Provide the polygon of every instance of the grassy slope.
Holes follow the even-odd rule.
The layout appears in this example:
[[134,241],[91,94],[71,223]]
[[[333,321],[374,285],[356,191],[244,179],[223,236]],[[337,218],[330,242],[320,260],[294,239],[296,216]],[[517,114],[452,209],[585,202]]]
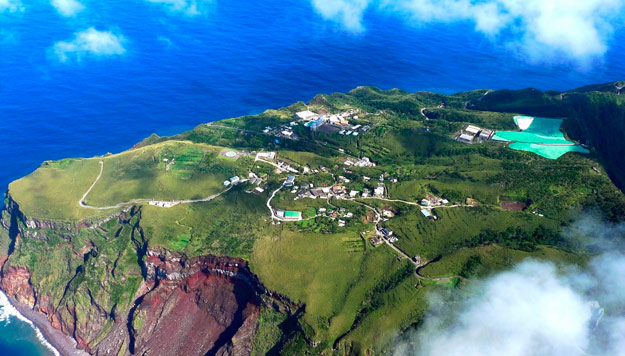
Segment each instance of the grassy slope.
[[[203,198],[223,190],[223,180],[237,174],[244,175],[251,163],[250,159],[243,157],[235,161],[217,155],[224,148],[186,142],[168,141],[100,158],[78,159],[68,159],[55,162],[45,162],[39,169],[27,176],[11,183],[9,189],[12,197],[20,206],[25,215],[29,217],[58,220],[77,220],[105,215],[112,210],[99,210],[79,207],[79,200],[95,180],[100,171],[100,161],[104,161],[104,169],[100,179],[86,198],[85,203],[92,206],[100,207],[113,205],[137,199],[175,200]],[[167,171],[163,158],[175,158],[176,162]]]
[[64,220],[76,220],[105,214],[105,212],[82,208],[78,204],[81,197],[88,189],[99,174],[100,168],[99,159],[93,158],[91,159],[67,159],[56,162],[46,162],[34,172],[27,176],[11,183],[8,188],[11,196],[19,205],[22,212],[29,217]]
[[[314,110],[324,108],[333,112],[354,106],[372,114],[361,114],[363,122],[374,126],[367,134],[354,137],[297,131],[305,139],[295,142],[284,140],[277,146],[270,136],[203,125],[171,138],[151,137],[138,146],[143,147],[106,158],[103,177],[87,200],[91,204],[112,204],[135,198],[179,199],[205,196],[220,189],[221,181],[231,175],[244,175],[251,166],[256,173],[268,173],[267,190],[264,194],[247,194],[243,185],[210,202],[168,208],[142,206],[140,223],[150,246],[162,246],[194,256],[207,253],[240,256],[249,259],[253,270],[268,287],[307,305],[300,322],[304,331],[284,342],[284,354],[323,353],[335,347],[342,353],[379,350],[388,345],[397,331],[419,322],[426,308],[426,292],[438,287],[417,281],[406,261],[399,261],[387,246],[372,248],[358,234],[372,227],[359,221],[366,210],[350,202],[332,201],[338,207],[345,207],[356,214],[344,229],[323,218],[295,224],[271,225],[265,204],[268,192],[276,188],[287,174],[275,175],[271,167],[244,158],[234,162],[216,156],[223,146],[244,150],[271,149],[296,166],[323,166],[352,180],[347,189],[373,188],[384,173],[399,179],[397,184],[386,182],[390,198],[416,201],[431,192],[462,204],[468,196],[484,205],[477,208],[437,209],[438,222],[426,220],[414,206],[368,200],[365,202],[379,208],[390,205],[398,211],[398,216],[386,223],[400,238],[397,245],[410,254],[420,254],[428,258],[442,257],[422,271],[422,275],[466,274],[468,276],[490,272],[530,256],[565,262],[581,262],[577,255],[562,252],[563,245],[551,233],[569,222],[573,211],[594,206],[615,221],[624,217],[625,199],[604,174],[597,174],[592,169],[598,162],[584,155],[568,154],[555,162],[497,144],[464,145],[450,140],[450,136],[469,122],[490,128],[508,129],[512,126],[511,114],[466,110],[463,103],[482,98],[483,90],[448,97],[432,93],[411,94],[399,90],[384,91],[366,86],[348,94],[319,95],[308,106]],[[73,290],[78,294],[88,287],[96,289],[98,280],[107,280],[101,268],[120,252],[126,276],[135,277],[134,247],[122,236],[113,243],[100,233],[81,234],[72,244],[52,236],[47,242],[28,241],[16,247],[12,263],[32,267],[34,283],[53,293],[54,299],[81,262],[83,249],[89,241],[107,252],[92,260],[88,259],[83,278],[78,279]],[[28,216],[74,220],[90,216],[76,202],[97,176],[100,158],[53,162],[11,185],[10,192]],[[301,103],[279,110],[270,110],[260,115],[224,120],[217,124],[257,131],[287,122],[294,112],[305,108]],[[274,206],[306,211],[312,208],[328,207],[326,200],[292,200],[294,195],[285,191],[276,197]],[[338,147],[355,156],[368,156],[379,165],[372,168],[352,168],[345,172],[338,158]],[[511,94],[512,102],[501,111],[533,110],[550,101],[532,91],[519,101]],[[131,294],[135,280],[121,283],[114,278],[101,290],[115,297],[105,302],[109,307],[122,296]],[[540,210],[547,218],[540,218],[527,212],[513,213],[497,208],[503,197],[530,203],[529,211]],[[265,310],[259,336],[277,332],[282,319]],[[313,183],[317,186],[332,183],[330,173],[298,177],[296,184]],[[71,261],[66,268],[52,273],[38,267],[37,260]],[[255,350],[273,348],[281,337],[273,337],[265,343],[256,340]],[[176,157],[177,164],[166,172],[162,159]],[[321,342],[314,350],[303,339]],[[419,112],[423,106],[431,120],[425,121]],[[373,177],[369,184],[362,181],[362,176]],[[433,108],[445,101],[445,109]]]

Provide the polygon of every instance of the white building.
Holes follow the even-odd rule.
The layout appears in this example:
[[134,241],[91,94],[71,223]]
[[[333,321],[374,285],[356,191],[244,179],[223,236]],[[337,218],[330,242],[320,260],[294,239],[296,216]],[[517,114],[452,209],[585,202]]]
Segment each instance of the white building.
[[319,115],[311,111],[307,110],[299,112],[298,112],[295,114],[296,118],[307,121],[310,121],[318,118],[320,116]]
[[457,139],[458,141],[468,143],[472,143],[474,136],[473,136],[466,134],[462,133],[464,134],[459,135]]
[[271,159],[275,159],[276,155],[276,152],[259,152],[257,155],[257,157],[262,158]]
[[464,131],[473,135],[474,136],[478,134],[481,129],[479,127],[471,125],[469,125]]

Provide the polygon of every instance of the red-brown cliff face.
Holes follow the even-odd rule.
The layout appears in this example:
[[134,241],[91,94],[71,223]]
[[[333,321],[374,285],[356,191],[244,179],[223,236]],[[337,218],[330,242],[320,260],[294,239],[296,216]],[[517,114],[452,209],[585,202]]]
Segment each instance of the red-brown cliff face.
[[[249,355],[257,327],[261,303],[267,302],[281,311],[289,313],[298,307],[285,298],[266,290],[243,259],[225,256],[221,257],[209,255],[191,258],[160,248],[150,248],[141,226],[141,208],[131,208],[109,219],[109,223],[89,226],[81,230],[80,226],[29,226],[28,219],[22,215],[17,204],[8,204],[12,207],[0,216],[0,228],[10,240],[9,248],[0,253],[0,288],[13,300],[44,316],[52,327],[73,338],[80,349],[97,356],[143,355]],[[56,262],[48,268],[45,264],[50,257]]]
[[9,266],[3,273],[3,277],[0,282],[0,286],[1,288],[7,296],[15,300],[32,308],[35,304],[35,294],[30,284],[30,273],[26,267]]
[[264,292],[247,268],[247,263],[242,259],[206,256],[186,260],[182,257],[170,254],[164,251],[149,251],[146,260],[148,280],[145,286],[149,291],[136,301],[131,317],[133,346],[133,353],[144,355],[249,355],[251,351],[251,341],[256,328],[260,307],[260,293]]
[[248,269],[247,262],[239,258],[204,256],[190,259],[163,249],[147,250],[145,260],[146,278],[138,291],[132,309],[125,315],[120,313],[113,321],[113,326],[103,339],[89,341],[80,336],[93,334],[91,328],[98,328],[98,325],[81,325],[76,322],[75,313],[80,312],[97,312],[97,305],[91,310],[83,311],[56,309],[47,296],[36,297],[37,293],[30,284],[30,273],[26,267],[4,266],[0,285],[8,296],[45,315],[53,327],[74,338],[82,349],[95,355],[249,355],[259,316],[262,294],[269,294]]

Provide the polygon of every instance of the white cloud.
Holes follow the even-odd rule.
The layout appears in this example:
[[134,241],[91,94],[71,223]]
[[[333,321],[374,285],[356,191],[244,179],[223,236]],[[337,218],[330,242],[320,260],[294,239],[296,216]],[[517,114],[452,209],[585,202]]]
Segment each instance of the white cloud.
[[[395,356],[417,355],[422,356],[523,356],[530,355],[553,356],[588,356],[592,355],[613,356],[625,356],[625,255],[611,252],[594,258],[584,270],[576,267],[557,267],[550,262],[526,261],[509,271],[503,272],[482,281],[473,280],[465,286],[468,297],[458,297],[458,293],[453,293],[451,297],[433,296],[430,302],[430,310],[419,330],[404,337],[395,350]],[[625,225],[601,224],[594,218],[581,219],[599,228],[594,231],[577,230],[578,235],[589,233],[597,239],[618,240],[623,241]],[[612,250],[622,250],[622,242],[619,247],[611,243]]]
[[0,0],[0,13],[5,12],[14,12],[23,11],[23,7],[21,1],[19,0]]
[[353,31],[363,31],[362,21],[364,13],[369,9],[396,14],[407,19],[411,23],[417,25],[446,22],[470,22],[474,24],[477,31],[495,39],[509,43],[524,50],[535,58],[558,56],[580,60],[601,56],[606,52],[613,27],[611,22],[620,20],[624,6],[624,0],[440,0],[311,0],[314,8],[326,19],[339,22],[347,29]]
[[52,5],[61,15],[66,16],[73,16],[79,12],[85,9],[85,6],[77,0],[51,0]]
[[182,13],[189,16],[194,16],[204,14],[208,12],[214,5],[214,0],[147,0],[147,1],[164,5],[169,11]]
[[56,42],[52,48],[55,56],[60,62],[65,62],[71,59],[79,61],[88,56],[112,56],[121,55],[125,53],[124,43],[125,39],[122,35],[109,31],[99,31],[92,27],[76,33],[74,38],[70,41],[62,41]]

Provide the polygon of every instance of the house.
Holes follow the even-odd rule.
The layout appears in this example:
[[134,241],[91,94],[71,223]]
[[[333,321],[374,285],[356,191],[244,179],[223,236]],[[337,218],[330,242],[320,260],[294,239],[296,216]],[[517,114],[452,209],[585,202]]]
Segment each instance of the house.
[[231,182],[229,181],[231,180],[227,180],[223,182],[224,187],[225,186],[229,186]]
[[384,217],[388,217],[391,218],[395,216],[394,212],[392,210],[384,209],[382,210],[382,214]]
[[339,218],[338,222],[338,226],[340,227],[344,227],[346,223],[344,220],[340,220]]
[[363,176],[363,178],[362,176],[363,180],[367,182],[370,181],[371,178],[367,176]]
[[379,197],[384,195],[384,187],[382,186],[378,186],[378,187],[374,189],[374,196],[378,196]]
[[264,189],[260,187],[257,187],[253,190],[258,193],[263,193],[264,191]]
[[276,155],[276,152],[259,152],[257,155],[258,158],[264,158],[271,159],[275,159]]
[[333,187],[332,185],[332,193],[336,194],[337,195],[344,193],[345,190],[344,187],[338,185],[334,185]]
[[292,137],[293,133],[293,131],[288,130],[284,130],[280,133],[283,135],[287,137]]
[[359,191],[353,190],[351,190],[349,194],[349,196],[353,198],[357,196],[359,193]]
[[370,241],[373,246],[378,246],[383,243],[383,240],[379,238],[375,237],[377,238],[372,238]]
[[431,204],[429,200],[425,199],[422,199],[420,204],[424,206],[429,206]]
[[234,176],[229,179],[229,180],[231,184],[238,184],[236,183],[240,182],[240,177],[236,176]]
[[383,228],[381,231],[382,233],[385,237],[389,237],[393,236],[393,231],[387,228]]

